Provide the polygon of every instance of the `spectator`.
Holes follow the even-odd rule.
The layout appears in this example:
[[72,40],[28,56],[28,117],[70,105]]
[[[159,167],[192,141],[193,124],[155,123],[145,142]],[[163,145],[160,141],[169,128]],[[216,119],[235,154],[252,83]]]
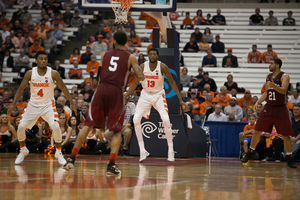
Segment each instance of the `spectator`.
[[9,91],[4,91],[3,94],[3,103],[6,107],[10,107],[13,102],[13,99],[10,99],[9,96]]
[[10,21],[7,17],[6,19],[6,15],[5,11],[1,13],[3,14],[0,16],[0,26],[1,30],[3,25],[8,25]]
[[106,38],[106,33],[103,29],[103,27],[104,29],[103,24],[99,24],[99,29],[94,36],[95,39],[96,37],[97,39],[98,35],[102,35],[104,39],[105,36]]
[[230,114],[233,114],[235,117],[235,121],[239,122],[240,121],[242,120],[243,116],[243,111],[241,107],[237,105],[237,101],[235,97],[231,97],[230,101],[230,105],[226,106],[224,110],[225,114],[225,115],[229,117]]
[[221,10],[219,7],[216,12],[217,12],[217,15],[213,16],[213,18],[211,22],[213,25],[226,25],[226,20],[224,16],[222,15],[221,14]]
[[107,51],[107,47],[106,43],[102,42],[103,38],[103,36],[102,35],[98,35],[97,38],[97,42],[94,42],[91,46],[91,51],[93,54],[100,55],[100,56]]
[[248,106],[246,109],[246,117],[242,119],[242,122],[248,122],[249,121],[249,117],[254,113],[254,111],[252,107]]
[[145,25],[146,29],[154,29],[152,28],[156,26],[154,25],[158,22],[156,20],[149,16],[146,18],[146,24]]
[[88,40],[87,45],[91,46],[94,41],[95,43],[95,39],[94,36],[90,36]]
[[238,66],[238,60],[236,56],[232,55],[232,48],[228,48],[227,50],[228,56],[223,57],[222,66],[225,68],[237,68]]
[[297,89],[293,89],[293,96],[292,94],[289,98],[289,101],[294,105],[300,105],[300,97],[298,93]]
[[207,90],[209,91],[211,90],[212,92],[216,92],[217,88],[216,84],[214,80],[215,79],[209,78],[209,71],[208,73],[207,71],[203,73],[203,79],[200,83],[200,85],[202,88],[206,88],[204,87],[206,83],[207,84],[210,86],[210,90]]
[[[294,105],[293,108],[293,116],[291,118],[292,125],[293,131],[293,136],[291,137],[292,147],[292,151],[293,155],[296,155],[298,153],[300,146],[300,113],[300,105]],[[0,97],[1,99],[1,95]]]
[[84,97],[84,99],[86,102],[90,102],[94,92],[92,91],[91,87],[91,83],[87,83],[84,85],[84,89],[80,92]]
[[182,90],[180,92],[181,97],[184,102],[187,102],[190,98],[188,96],[186,91]]
[[56,60],[54,64],[54,65],[53,69],[57,71],[60,75],[62,79],[65,79],[65,68],[60,66],[60,61],[58,60]]
[[36,32],[38,33],[38,37],[41,38],[41,37],[43,38],[47,37],[46,36],[47,29],[46,31],[45,26],[44,24],[41,24],[40,29]]
[[12,29],[10,32],[11,43],[12,42],[17,50],[18,49],[20,48],[20,44],[19,40],[15,35],[15,33]]
[[107,34],[106,32],[106,38],[103,38],[102,42],[104,42],[107,46],[112,45],[113,45],[113,38],[112,40],[111,35],[109,31]]
[[73,66],[74,68],[69,69],[69,78],[72,79],[82,79],[82,69],[79,69],[78,67],[78,63],[79,65],[78,61],[73,61]]
[[263,109],[263,105],[262,104],[258,104],[258,106],[255,113],[254,113],[256,117],[257,118],[258,118]]
[[206,29],[205,27],[203,38],[205,36],[207,38],[207,42],[209,43],[213,43],[213,34],[211,32],[209,27],[207,27]]
[[147,61],[145,58],[144,54],[142,53],[140,53],[138,59],[138,65],[140,65]]
[[199,51],[202,52],[207,52],[207,51],[210,47],[209,42],[208,44],[207,39],[204,35],[204,37],[202,37],[202,39],[199,45]]
[[[37,31],[35,29],[34,31],[34,26],[32,25],[29,26],[29,30],[28,34],[29,38],[33,40],[33,41],[39,37],[39,35]],[[25,32],[25,36],[26,36],[27,32]],[[25,38],[27,37],[23,37]]]
[[57,45],[57,39],[52,35],[50,29],[46,34],[46,38],[44,40],[44,44],[45,50],[48,55],[48,62],[51,63],[53,62],[53,54],[57,53],[56,52],[56,47],[57,49],[56,43]]
[[264,19],[263,16],[260,15],[259,12],[260,14],[260,10],[261,9],[257,8],[256,7],[255,12],[257,14],[253,14],[249,19],[249,25],[256,26],[263,26]]
[[67,100],[66,100],[65,96],[59,96],[57,99],[56,103],[62,105],[65,112],[66,111],[69,115],[69,118],[72,114],[72,110],[66,105]]
[[5,41],[6,37],[9,36],[10,36],[10,32],[8,30],[7,32],[7,27],[8,26],[4,25],[2,27],[2,33],[1,31],[2,36],[2,40]]
[[252,106],[252,98],[250,90],[246,89],[248,90],[245,90],[245,94],[244,97],[241,98],[239,102],[239,106],[243,109],[249,107],[247,106]]
[[288,18],[285,18],[282,23],[282,25],[287,26],[295,26],[296,25],[294,17],[293,19],[292,16],[293,12],[292,11],[288,11],[287,15],[288,13]]
[[79,15],[79,11],[77,10],[75,10],[75,16],[71,19],[70,26],[72,27],[76,27],[78,28],[77,35],[77,41],[81,41],[81,33],[84,22],[82,18]]
[[37,32],[39,30],[41,25],[43,24],[45,29],[48,30],[50,30],[50,28],[48,24],[45,23],[47,22],[45,18],[42,18],[41,21],[41,23],[37,24],[36,28],[35,28]]
[[3,103],[3,94],[0,94],[0,115],[5,114],[7,114],[7,108]]
[[227,89],[227,92],[229,92],[233,89],[238,90],[238,85],[237,83],[233,81],[233,77],[230,73],[227,77],[227,82],[224,83],[224,87],[225,85]]
[[71,9],[68,5],[68,7],[66,7],[66,10],[63,14],[63,19],[66,26],[67,27],[69,27],[71,20],[73,16],[73,13],[71,13]]
[[213,53],[224,53],[225,49],[225,46],[223,42],[220,42],[220,37],[218,34],[215,36],[216,42],[212,44],[211,48]]
[[24,32],[29,31],[29,28],[30,24],[28,23],[28,19],[25,15],[25,17],[23,17],[22,22],[20,25],[20,26],[23,30]]
[[193,22],[191,18],[190,17],[190,13],[188,12],[186,12],[185,15],[186,16],[182,23],[182,27],[188,28],[192,28],[193,26]]
[[139,53],[141,51],[139,50],[133,46],[133,42],[130,40],[128,40],[128,44],[125,44],[125,50],[131,53],[131,54],[135,53]]
[[[202,97],[206,97],[204,96],[208,94],[209,93],[213,95],[212,96],[215,100],[214,96],[215,98],[215,94],[213,91],[212,92],[210,88],[212,87],[207,83],[203,86],[205,87],[202,89]],[[205,93],[206,91],[207,93],[207,94]]]
[[197,43],[195,41],[195,37],[191,36],[190,38],[190,42],[186,43],[185,47],[183,48],[183,52],[198,52],[199,49]]
[[24,49],[20,49],[20,55],[16,57],[14,57],[14,66],[12,72],[20,72],[22,68],[25,68],[25,71],[29,70],[29,65],[30,63],[29,58],[25,53]]
[[131,31],[130,29],[130,33],[129,40],[132,40],[134,48],[135,47],[140,47],[141,45],[141,40],[139,36],[135,34],[137,33],[136,32],[133,28]]
[[180,84],[184,87],[189,87],[189,85],[191,81],[192,77],[187,74],[188,73],[188,69],[185,67],[183,67],[182,72],[180,75]]
[[257,51],[257,46],[258,45],[254,44],[252,46],[252,51],[248,53],[248,63],[261,63],[261,60],[262,56],[260,51]]
[[201,42],[201,41],[203,34],[201,33],[199,28],[198,27],[194,30],[196,31],[192,33],[191,36],[191,37],[195,37],[195,42],[197,43]]
[[54,0],[52,3],[52,9],[53,13],[57,14],[58,12],[59,14],[61,9],[62,11],[62,5],[60,1],[58,0]]
[[275,18],[273,15],[274,13],[271,9],[269,12],[269,17],[265,20],[264,25],[267,26],[277,26],[278,25],[278,21],[276,16]]
[[253,108],[258,99],[258,97],[257,96],[253,96],[252,99],[252,106],[251,107]]
[[69,63],[71,63],[71,65],[74,61],[78,61],[80,64],[81,58],[79,47],[78,49],[77,47],[73,49],[73,52],[69,59]]
[[[202,16],[202,11],[200,8],[198,11],[197,9],[196,15],[197,16],[193,17],[193,21],[195,25],[199,25],[204,24],[204,20],[206,19]],[[199,42],[201,40],[200,38]]]
[[212,20],[209,18],[211,18],[211,14],[209,13],[208,13],[205,20],[204,19],[204,24],[207,25],[212,25]]
[[237,103],[239,103],[239,99],[237,97],[237,90],[235,89],[231,89],[230,94],[231,92],[231,97],[235,97],[237,99]]
[[202,67],[217,67],[217,62],[216,57],[212,55],[212,53],[211,49],[208,49],[207,51],[207,55],[203,57],[202,63]]
[[[192,79],[192,85],[190,86],[188,91],[191,92],[196,92],[197,94],[197,99],[199,96],[199,92],[201,92],[202,88],[199,84],[199,80],[195,77],[193,78]],[[188,96],[190,97],[190,93]]]
[[226,86],[221,86],[220,89],[220,93],[216,95],[217,103],[222,106],[225,107],[228,105],[229,105],[230,97],[227,93],[227,89]]
[[215,105],[217,105],[217,101],[214,97],[212,100],[212,102],[211,106],[206,109],[205,118],[208,119],[209,115],[215,111]]
[[58,29],[58,24],[56,23],[55,22],[53,31],[51,31],[51,34],[58,40],[62,41],[63,39],[63,31]]
[[11,37],[9,36],[7,36],[3,44],[6,46],[6,50],[9,50],[11,52],[15,50],[15,47],[11,40]]
[[93,91],[95,91],[99,83],[98,84],[98,80],[97,77],[93,77],[92,80],[91,87]]
[[132,20],[131,16],[128,16],[127,20],[128,20],[126,24],[123,25],[124,29],[125,27],[125,32],[128,33],[130,33],[130,31],[135,29],[135,25],[136,24],[132,23],[131,19]]
[[20,22],[21,21],[17,20],[14,22],[14,26],[10,29],[13,30],[16,32],[20,31],[19,30],[23,32],[24,34],[24,31],[22,27],[20,26]]
[[3,96],[4,91],[9,91],[10,86],[10,82],[8,81],[4,81],[3,83],[3,87],[0,91],[0,95],[1,93]]
[[187,111],[186,109],[185,114],[189,115],[192,121],[194,121],[194,114],[192,112],[193,108],[193,104],[190,102],[188,102],[187,105]]
[[270,63],[271,60],[275,58],[279,58],[278,57],[276,52],[272,50],[272,45],[270,44],[268,44],[267,47],[268,50],[262,54],[262,62],[265,63]]
[[98,71],[99,65],[100,64],[97,60],[96,62],[96,55],[91,55],[91,62],[90,60],[87,64],[87,68],[86,70],[88,73],[93,72],[95,75]]
[[175,11],[174,12],[170,12],[169,15],[170,20],[172,21],[176,21],[178,18],[179,17],[180,17],[178,13]]
[[200,83],[203,79],[203,68],[202,67],[198,67],[198,75],[196,77],[199,82]]
[[201,97],[205,98],[205,101],[200,104],[200,114],[201,118],[203,118],[205,114],[207,109],[209,108],[207,107],[210,107],[212,103],[213,97],[211,93],[207,93],[204,97],[204,93],[207,92],[204,88],[202,91],[203,96]]
[[[153,39],[153,30],[150,35],[149,39],[152,43]],[[159,33],[160,33],[160,37],[162,43],[163,41],[163,36],[161,32],[161,29]],[[160,28],[158,23],[156,23],[155,26],[156,28]],[[148,52],[148,51],[147,50],[147,52]]]
[[228,120],[225,114],[223,113],[222,112],[222,106],[218,104],[216,104],[215,107],[215,111],[209,115],[207,121],[228,121]]
[[22,35],[22,32],[18,32],[17,35],[17,37],[16,37],[18,41],[19,45],[19,48],[22,48],[25,41],[25,39]]
[[86,52],[82,54],[80,60],[81,60],[80,63],[83,64],[87,64],[87,62],[91,60],[90,56],[94,54],[91,53],[91,47],[90,46],[86,46]]
[[[109,21],[107,20],[103,20],[103,31],[105,31],[107,33],[111,32],[110,25],[109,26]],[[132,18],[127,20],[130,21],[132,23],[134,23],[134,21]],[[129,17],[132,17],[130,16],[129,15],[128,13],[128,16]]]
[[193,104],[193,108],[192,113],[194,114],[194,118],[195,120],[199,120],[201,119],[199,114],[200,110],[200,106],[199,102],[197,98],[197,93],[195,92],[191,92],[191,96],[190,100],[187,101],[190,102]]
[[10,51],[8,50],[5,51],[5,56],[1,56],[0,59],[0,63],[1,69],[9,67],[7,68],[14,68],[14,59],[11,55]]
[[[249,124],[245,125],[244,130],[240,135],[241,136],[243,137],[242,142],[239,143],[243,146],[242,150],[243,149],[241,157],[245,155],[244,154],[248,152],[248,149],[252,139],[252,137],[255,131],[255,127],[256,117],[253,115],[251,115],[249,119]],[[241,137],[240,138],[241,141]]]

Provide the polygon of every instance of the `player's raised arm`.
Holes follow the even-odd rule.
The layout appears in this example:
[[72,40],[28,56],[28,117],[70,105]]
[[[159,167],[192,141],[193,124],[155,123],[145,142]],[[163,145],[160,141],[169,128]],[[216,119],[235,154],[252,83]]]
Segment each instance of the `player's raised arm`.
[[179,100],[179,102],[183,109],[187,108],[186,107],[186,105],[183,101],[180,94],[176,84],[173,78],[172,77],[171,73],[169,72],[169,68],[163,63],[161,63],[161,69],[163,74],[166,75],[167,78],[172,88],[176,94]]
[[10,114],[13,108],[18,100],[21,96],[25,88],[29,82],[31,78],[32,70],[30,70],[26,72],[24,77],[14,97],[14,99],[12,105],[9,109],[7,113],[8,113],[8,115]]
[[77,116],[77,109],[74,104],[72,100],[72,98],[67,88],[63,82],[61,78],[59,73],[57,71],[53,70],[52,71],[52,75],[53,81],[54,79],[57,83],[59,87],[62,91],[65,94],[66,98],[70,100],[70,107],[73,111],[74,109],[74,111]]
[[132,66],[135,75],[139,81],[143,81],[145,78],[143,72],[138,64],[137,60],[134,55],[130,55],[128,61],[128,65],[129,67]]
[[282,86],[280,87],[276,85],[272,82],[268,81],[266,85],[272,88],[277,91],[277,92],[282,94],[286,94],[287,91],[289,86],[290,78],[288,74],[283,74],[281,78]]

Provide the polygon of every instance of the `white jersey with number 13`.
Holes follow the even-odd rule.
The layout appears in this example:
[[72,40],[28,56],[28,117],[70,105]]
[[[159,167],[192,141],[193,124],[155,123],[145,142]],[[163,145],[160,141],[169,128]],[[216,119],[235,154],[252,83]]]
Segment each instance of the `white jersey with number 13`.
[[164,88],[164,77],[161,72],[161,62],[159,61],[157,61],[157,65],[155,69],[152,71],[150,70],[149,61],[148,61],[144,63],[144,68],[143,72],[145,76],[145,80],[141,82],[143,89],[144,90],[149,93],[156,93],[162,91]]

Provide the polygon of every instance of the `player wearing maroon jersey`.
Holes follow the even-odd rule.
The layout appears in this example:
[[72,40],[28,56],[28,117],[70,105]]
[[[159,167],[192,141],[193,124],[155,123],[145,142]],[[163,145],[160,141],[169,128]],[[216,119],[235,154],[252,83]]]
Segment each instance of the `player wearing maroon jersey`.
[[266,104],[263,109],[257,121],[255,128],[255,132],[252,138],[250,149],[241,159],[241,162],[245,163],[253,157],[253,151],[255,150],[256,146],[260,140],[260,136],[263,131],[271,133],[274,124],[278,133],[282,135],[284,140],[284,144],[286,151],[287,165],[291,168],[297,168],[297,167],[292,156],[292,146],[290,138],[293,134],[289,113],[287,105],[287,92],[290,80],[289,75],[281,71],[282,62],[279,58],[275,58],[270,61],[269,69],[272,73],[269,74],[266,79],[266,88],[263,94],[254,106],[255,111],[260,103],[266,100]]
[[[127,37],[125,32],[115,32],[113,42],[115,49],[106,52],[102,55],[98,71],[99,79],[99,84],[92,98],[91,105],[88,112],[88,116],[84,125],[85,125],[78,135],[70,157],[68,158],[67,163],[64,167],[64,169],[69,170],[74,167],[75,158],[81,146],[84,142],[88,133],[92,130],[93,127],[104,128],[106,116],[108,116],[107,124],[109,131],[114,132],[111,143],[111,149],[110,158],[106,173],[109,175],[120,175],[121,171],[116,167],[115,162],[121,141],[121,131],[124,118],[124,88],[127,82],[128,76],[130,72],[130,68],[132,68],[138,80],[144,80],[145,78],[141,70],[135,57],[123,49],[127,41]],[[125,97],[127,99],[129,94],[126,92]]]

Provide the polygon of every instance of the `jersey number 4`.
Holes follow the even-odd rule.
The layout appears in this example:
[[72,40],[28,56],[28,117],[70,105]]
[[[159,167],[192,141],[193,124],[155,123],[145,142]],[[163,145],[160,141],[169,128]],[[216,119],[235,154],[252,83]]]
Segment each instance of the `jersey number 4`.
[[110,65],[113,65],[108,67],[110,68],[108,68],[108,69],[113,72],[116,71],[117,67],[117,65],[116,61],[120,60],[119,59],[119,57],[112,56],[110,61]]
[[155,81],[152,81],[148,80],[147,83],[148,83],[148,87],[154,87],[155,85]]
[[37,94],[38,96],[43,97],[44,93],[43,95],[43,91],[44,90],[40,89]]
[[269,100],[274,101],[276,101],[275,94],[275,92],[273,92],[269,91],[269,95],[267,96],[269,96]]

